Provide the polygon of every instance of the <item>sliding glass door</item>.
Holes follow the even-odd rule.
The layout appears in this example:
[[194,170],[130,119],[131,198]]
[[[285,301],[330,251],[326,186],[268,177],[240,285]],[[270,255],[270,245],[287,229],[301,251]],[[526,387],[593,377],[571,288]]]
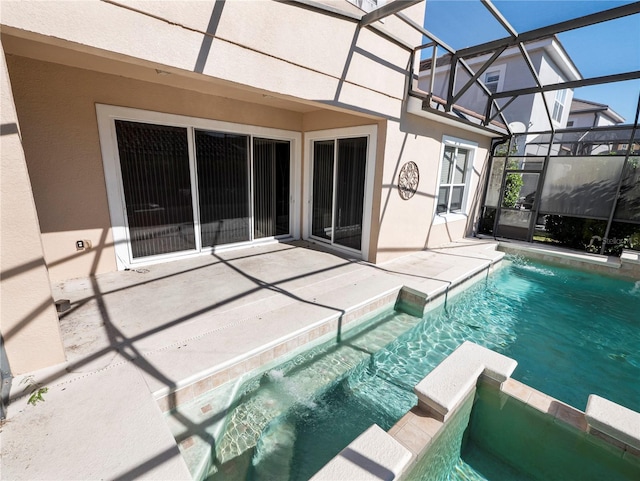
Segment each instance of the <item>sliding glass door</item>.
[[129,230],[129,240],[130,254],[133,259],[196,249],[188,140],[188,132],[186,128],[155,125],[117,120],[115,126],[118,139],[118,148],[126,216]]
[[202,246],[207,247],[246,241],[250,241],[249,164],[249,136],[208,131],[196,130],[195,135],[201,236]]
[[312,217],[311,234],[315,237],[331,241],[333,237],[333,210],[334,174],[335,140],[329,140],[327,141],[318,141],[314,142],[313,156],[313,184]]
[[336,196],[334,212],[334,219],[335,229],[333,242],[337,244],[357,250],[361,250],[365,179],[367,148],[367,137],[350,139],[339,139],[337,147],[338,153],[336,171]]
[[114,119],[118,157],[121,203],[125,223],[127,250],[130,263],[156,257],[196,252],[225,245],[248,243],[258,240],[291,236],[291,198],[292,140],[271,139],[244,133],[225,132],[192,127],[179,127]]
[[260,138],[253,138],[253,183],[254,239],[286,235],[290,233],[290,167],[291,149],[290,142]]
[[316,238],[358,251],[362,249],[363,218],[368,138],[363,137],[313,141],[311,236]]

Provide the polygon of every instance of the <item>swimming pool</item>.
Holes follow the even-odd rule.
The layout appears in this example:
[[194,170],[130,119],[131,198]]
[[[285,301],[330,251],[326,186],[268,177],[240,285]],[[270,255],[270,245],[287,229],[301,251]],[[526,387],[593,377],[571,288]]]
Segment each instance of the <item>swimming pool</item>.
[[417,402],[412,387],[466,339],[516,359],[519,364],[512,377],[582,410],[589,394],[595,393],[634,410],[640,410],[640,362],[638,350],[640,343],[640,288],[637,284],[516,259],[487,279],[420,319],[401,313],[384,313],[343,337],[340,344],[333,342],[320,346],[244,384],[236,408],[227,416],[225,435],[216,441],[216,463],[208,476],[213,479],[257,479],[307,479],[374,422],[387,430]]

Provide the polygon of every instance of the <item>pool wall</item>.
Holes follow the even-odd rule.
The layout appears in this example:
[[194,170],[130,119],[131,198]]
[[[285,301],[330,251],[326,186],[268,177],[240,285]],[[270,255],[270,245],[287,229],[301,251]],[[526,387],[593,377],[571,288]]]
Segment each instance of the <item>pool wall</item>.
[[451,299],[460,294],[476,283],[484,281],[493,273],[503,266],[502,257],[494,261],[489,261],[468,273],[454,282],[448,281],[440,281],[441,286],[429,292],[428,294],[405,285],[400,291],[398,299],[397,308],[402,311],[418,317],[422,317],[428,312],[446,303]]
[[309,348],[336,336],[343,330],[347,330],[358,325],[362,321],[368,319],[371,314],[393,307],[398,300],[400,287],[383,293],[363,303],[353,306],[341,313],[336,313],[308,327],[303,328],[276,342],[262,346],[259,350],[239,359],[233,359],[224,364],[215,366],[210,370],[198,373],[182,382],[172,390],[166,389],[153,393],[162,412],[166,412],[192,400],[206,392],[219,387],[248,373],[254,372],[259,369],[263,369],[274,360],[280,360],[300,350]]
[[[414,389],[419,399],[417,405],[398,421],[386,435],[408,450],[412,456],[399,473],[385,479],[435,479],[429,472],[429,459],[442,461],[443,455],[430,456],[429,451],[447,444],[459,456],[462,443],[459,426],[460,419],[470,420],[470,436],[490,453],[505,463],[525,472],[542,473],[541,479],[640,479],[640,414],[591,394],[585,413],[511,378],[516,361],[467,341],[425,377]],[[344,464],[343,453],[355,449],[350,445],[315,476],[313,481],[328,481],[336,477],[336,465]],[[365,460],[372,466],[377,465],[376,451],[358,451],[358,459]],[[358,479],[381,479],[376,472]],[[441,442],[443,436],[454,440]]]
[[522,255],[540,262],[555,265],[559,265],[609,276],[635,281],[640,281],[640,251],[624,250],[620,257],[599,255],[585,252],[573,251],[542,244],[533,244],[514,241],[499,241],[498,250],[510,255]]
[[474,269],[469,270],[464,276],[450,281],[438,280],[438,287],[425,293],[407,286],[400,286],[346,309],[341,313],[336,313],[274,342],[263,346],[258,350],[238,359],[233,359],[226,363],[215,366],[208,370],[197,373],[182,381],[172,389],[166,388],[155,392],[154,396],[162,412],[166,412],[192,400],[206,392],[219,387],[247,373],[255,372],[275,360],[281,360],[295,352],[313,347],[334,337],[341,331],[345,332],[370,318],[371,314],[393,307],[409,314],[421,317],[427,312],[440,306],[478,282],[482,281],[502,266],[502,254]]
[[[552,479],[589,481],[612,480],[640,480],[640,459],[636,448],[600,431],[595,431],[589,421],[589,415],[552,399],[547,399],[541,411],[528,403],[534,393],[541,401],[541,394],[512,379],[508,386],[501,391],[480,386],[477,392],[469,428],[469,442],[483,452],[509,466],[515,467],[528,478],[545,480]],[[636,436],[640,427],[640,417],[628,416],[628,423],[635,423]],[[616,406],[608,406],[603,414],[607,416]],[[626,429],[631,429],[634,424],[626,424]]]

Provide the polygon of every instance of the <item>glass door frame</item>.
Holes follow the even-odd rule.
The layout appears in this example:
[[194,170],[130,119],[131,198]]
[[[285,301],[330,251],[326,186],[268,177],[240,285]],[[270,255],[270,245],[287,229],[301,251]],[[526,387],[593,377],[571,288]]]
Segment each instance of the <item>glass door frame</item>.
[[[538,156],[529,158],[532,160],[537,159],[543,159],[543,167],[538,169],[527,169],[519,167],[508,168],[509,156],[505,160],[505,167],[503,171],[498,202],[496,209],[496,218],[494,222],[494,237],[501,237],[498,231],[500,224],[500,220],[503,211],[518,211],[518,209],[511,208],[503,206],[504,197],[505,195],[507,178],[509,174],[514,174],[518,175],[527,174],[531,174],[538,175],[534,200],[531,208],[525,211],[530,213],[529,226],[528,224],[526,239],[522,239],[527,242],[532,242],[538,213],[542,186],[544,177],[543,173],[548,163],[548,159]],[[518,159],[522,159],[526,162],[527,156],[519,156]]]
[[[184,116],[124,107],[96,104],[96,110],[106,189],[117,269],[123,270],[133,266],[149,265],[179,258],[190,257],[247,246],[276,242],[281,239],[299,239],[301,231],[299,209],[301,194],[301,184],[299,180],[302,161],[302,134],[298,132]],[[117,139],[115,128],[115,120],[179,127],[187,129],[191,191],[194,222],[196,248],[188,250],[137,258],[132,257],[129,229],[127,220]],[[195,130],[204,130],[248,136],[249,147],[248,163],[250,237],[248,241],[203,248],[201,236],[197,167],[195,147]],[[290,141],[290,203],[289,234],[257,239],[253,237],[254,220],[253,203],[253,137]]]
[[[333,249],[368,260],[372,217],[373,188],[375,172],[377,141],[377,125],[365,125],[363,126],[305,132],[304,159],[304,180],[305,192],[303,202],[303,227],[302,238],[314,242],[329,246]],[[367,137],[367,154],[365,172],[365,182],[363,208],[361,250],[356,250],[333,242],[335,227],[335,216],[337,157],[334,156],[334,160],[332,204],[332,239],[328,240],[312,235],[313,183],[314,141],[332,140],[336,141],[333,152],[337,152],[337,142],[340,139],[357,138],[360,137]]]

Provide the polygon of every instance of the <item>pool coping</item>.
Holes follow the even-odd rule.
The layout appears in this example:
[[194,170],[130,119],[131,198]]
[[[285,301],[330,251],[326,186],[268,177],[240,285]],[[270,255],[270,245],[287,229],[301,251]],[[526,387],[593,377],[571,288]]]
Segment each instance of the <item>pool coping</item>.
[[[460,294],[476,283],[480,282],[497,269],[501,268],[504,254],[498,252],[494,259],[489,260],[446,283],[443,287],[424,293],[414,288],[404,286],[392,289],[345,309],[345,314],[329,316],[307,327],[294,332],[288,336],[269,343],[245,356],[240,357],[201,372],[181,381],[174,390],[164,389],[155,392],[154,397],[161,411],[167,415],[181,406],[194,401],[210,390],[221,387],[227,383],[235,383],[237,388],[249,373],[261,371],[294,355],[331,339],[340,326],[344,333],[366,321],[373,315],[388,309],[397,308],[404,312],[421,317],[427,312],[438,307],[452,298]],[[204,458],[197,466],[190,467],[195,475],[194,479],[200,478],[207,468],[208,462]],[[177,443],[182,451],[189,449],[195,444],[191,435]]]
[[315,342],[327,340],[330,335],[343,329],[355,327],[369,314],[375,311],[393,307],[421,318],[428,311],[436,308],[488,276],[502,265],[503,253],[497,252],[493,259],[486,259],[478,266],[468,269],[462,274],[449,281],[442,281],[442,285],[426,293],[405,284],[387,290],[359,303],[345,309],[343,314],[336,313],[242,355],[199,372],[179,381],[174,388],[163,387],[152,394],[162,412],[167,412],[195,399],[206,392],[219,387],[240,377],[245,374],[261,368],[279,358],[283,358],[299,350],[307,349]]
[[414,455],[411,451],[377,425],[374,424],[354,440],[310,479],[311,481],[360,480],[381,480],[390,481],[401,476],[410,464]]
[[[484,383],[492,389],[497,389],[506,396],[553,418],[553,422],[578,431],[594,442],[604,442],[624,459],[631,457],[640,464],[640,433],[634,434],[630,426],[640,425],[640,414],[598,396],[590,395],[586,412],[581,411],[510,377],[517,364],[514,360],[466,340],[422,380],[414,389],[419,397],[418,404],[409,411],[387,432],[388,436],[411,452],[411,462],[405,463],[403,471],[394,479],[403,479],[414,467],[432,443],[443,433],[449,419],[475,394],[478,383]],[[336,474],[336,469],[344,464],[340,454],[328,463],[332,467],[326,471]],[[379,455],[375,449],[359,453],[377,464]],[[373,481],[380,478],[372,474],[366,477],[358,478]],[[446,392],[442,396],[443,386]]]
[[[554,421],[584,433],[592,438],[604,441],[625,456],[640,458],[640,437],[635,438],[625,430],[624,425],[640,418],[640,414],[628,410],[633,416],[612,417],[607,412],[583,412],[511,378],[517,364],[514,360],[466,340],[414,388],[419,402],[386,433],[374,424],[321,469],[312,479],[316,481],[335,479],[349,479],[358,472],[358,479],[380,480],[383,473],[389,479],[401,478],[409,472],[432,442],[440,435],[450,417],[475,393],[478,383],[486,384],[546,415],[552,416]],[[414,285],[404,285],[348,309],[343,316],[331,316],[273,343],[263,350],[213,372],[183,388],[192,390],[191,394],[176,392],[173,397],[182,403],[194,398],[222,382],[250,372],[294,353],[322,340],[337,329],[338,322],[355,327],[354,321],[374,311],[395,306],[410,314],[421,316],[426,312],[439,306],[502,266],[503,255],[507,252],[525,252],[527,256],[538,260],[575,265],[576,259],[584,266],[612,264],[616,270],[615,262],[600,256],[594,259],[576,254],[529,247],[514,249],[504,248],[499,244],[502,256],[489,260],[450,281],[443,282],[428,293],[422,292]],[[158,397],[158,405],[166,411],[173,408],[169,393]],[[408,458],[402,454],[395,464],[390,464],[387,454],[391,451],[411,454]]]
[[[170,389],[186,389],[176,397],[185,399],[208,387],[206,382],[195,384],[209,376],[209,386],[225,379],[223,372],[217,380],[211,376],[225,367],[245,371],[256,361],[246,359],[247,353],[254,356],[279,345],[283,352],[295,344],[308,345],[300,328],[320,327],[315,323],[336,313],[344,315],[361,302],[404,285],[430,292],[503,255],[495,250],[496,242],[465,239],[441,247],[411,253],[374,265],[307,246],[305,242],[286,243],[224,253],[211,258],[187,259],[153,266],[143,272],[108,273],[89,279],[75,279],[56,287],[55,295],[70,299],[75,306],[63,319],[73,333],[66,344],[73,347],[63,364],[14,377],[7,421],[2,427],[3,474],[15,479],[131,477],[138,476],[169,479],[192,479],[176,440],[156,399],[170,394]],[[23,383],[26,378],[47,387],[46,401],[35,407],[28,405]],[[191,434],[202,435],[203,423],[186,425]],[[124,339],[108,337],[110,324],[123,333]],[[134,298],[138,309],[130,309]]]
[[299,350],[307,348],[313,343],[337,332],[338,328],[355,327],[354,321],[364,317],[373,312],[393,306],[396,302],[401,288],[397,287],[389,290],[351,307],[346,309],[344,314],[334,314],[316,322],[311,325],[293,332],[288,335],[270,342],[251,352],[218,365],[182,380],[174,389],[164,388],[152,393],[162,412],[167,412],[195,399],[199,396],[228,382],[233,381],[245,374],[261,368],[279,358],[283,358]]
[[[105,349],[99,344],[88,355],[87,364],[79,365],[74,359],[54,367],[15,378],[8,421],[3,427],[3,468],[8,476],[18,479],[81,477],[85,478],[118,477],[121,473],[167,479],[192,479],[153,393],[160,397],[167,396],[158,388],[162,382],[145,370],[147,366],[154,368],[180,389],[192,385],[201,379],[192,377],[193,372],[209,376],[215,373],[209,366],[230,368],[243,360],[237,353],[258,352],[250,348],[264,345],[267,341],[243,344],[242,333],[262,323],[278,342],[270,347],[287,342],[301,327],[327,317],[321,302],[344,312],[371,294],[381,292],[395,285],[422,292],[434,292],[470,271],[481,271],[474,279],[479,280],[494,267],[499,267],[503,252],[490,251],[497,243],[474,239],[455,244],[451,250],[435,249],[420,252],[377,265],[369,265],[349,260],[336,261],[315,256],[307,264],[310,271],[328,274],[315,277],[312,285],[299,282],[285,285],[286,291],[295,294],[295,301],[276,302],[276,297],[245,296],[236,303],[181,324],[179,329],[161,331],[148,343],[134,346],[141,349],[138,355],[128,350]],[[110,312],[114,321],[126,305],[119,298],[127,294],[128,285],[145,285],[168,279],[173,286],[177,279],[202,277],[201,267],[213,266],[210,275],[219,274],[228,262],[247,262],[264,254],[274,253],[273,260],[286,258],[272,247],[259,249],[249,255],[230,256],[222,262],[181,261],[160,266],[149,274],[116,273],[131,280],[115,282],[114,275],[100,278],[100,288],[116,297],[106,299],[110,306],[120,302],[121,310]],[[36,407],[27,405],[21,379],[32,374],[35,381],[50,388],[45,401]],[[275,329],[269,319],[257,315],[289,306],[304,315],[313,314],[302,322],[299,317],[288,317]],[[243,264],[243,269],[264,279],[305,279],[306,273],[288,270],[271,278]],[[455,294],[455,287],[444,288],[445,296],[423,296],[434,306]],[[209,345],[215,340],[228,342],[229,338],[240,341],[239,347],[216,343],[214,348]],[[94,291],[82,291],[83,286],[76,282],[79,299],[94,295]],[[222,297],[244,292],[241,284],[234,292],[223,292]],[[224,277],[225,284],[232,284],[235,277]],[[388,274],[392,275],[389,281],[377,282]],[[113,424],[108,430],[104,430],[105,423]],[[287,337],[280,335],[286,329]],[[248,369],[248,365],[236,369]]]

